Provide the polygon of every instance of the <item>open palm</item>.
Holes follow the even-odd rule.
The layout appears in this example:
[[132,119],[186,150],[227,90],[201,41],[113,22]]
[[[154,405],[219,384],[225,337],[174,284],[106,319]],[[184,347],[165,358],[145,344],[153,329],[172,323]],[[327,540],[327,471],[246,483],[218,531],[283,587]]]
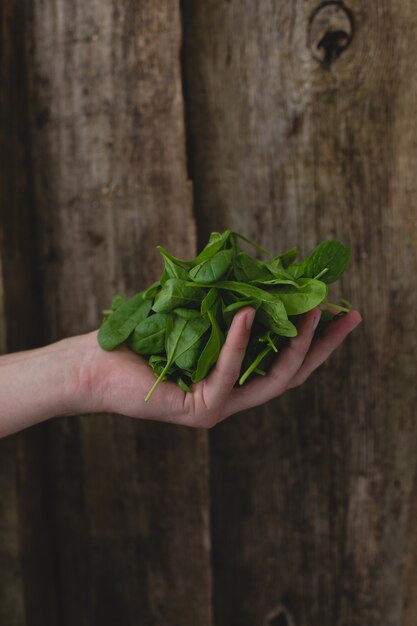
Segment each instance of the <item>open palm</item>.
[[281,395],[284,391],[302,384],[315,369],[319,367],[361,321],[361,316],[357,311],[353,311],[331,323],[320,336],[314,338],[314,330],[321,311],[317,308],[300,317],[297,337],[292,338],[275,360],[266,377],[258,377],[239,388],[235,387],[248,341],[255,310],[248,307],[236,313],[216,365],[205,379],[192,386],[192,393],[187,393],[171,382],[162,382],[146,404],[144,398],[155,381],[155,376],[145,360],[124,347],[106,353],[97,345],[96,332],[89,334],[89,341],[96,343],[88,367],[88,378],[99,411],[118,413],[132,417],[176,423],[193,427],[210,428],[236,412],[256,406]]

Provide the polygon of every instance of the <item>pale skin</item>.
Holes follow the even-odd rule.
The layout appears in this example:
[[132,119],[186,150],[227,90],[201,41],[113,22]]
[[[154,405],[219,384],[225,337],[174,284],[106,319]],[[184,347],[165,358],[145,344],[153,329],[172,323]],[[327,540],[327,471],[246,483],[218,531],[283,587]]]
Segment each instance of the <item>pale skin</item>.
[[303,383],[331,354],[361,321],[360,313],[354,310],[332,322],[322,334],[315,336],[314,327],[321,313],[317,308],[301,316],[297,325],[298,333],[280,353],[265,377],[257,377],[240,388],[236,386],[255,311],[247,306],[236,314],[216,365],[205,379],[192,386],[192,393],[186,393],[173,383],[162,382],[146,404],[144,399],[155,380],[153,373],[144,359],[123,347],[110,352],[103,351],[97,344],[97,331],[63,340],[38,349],[0,356],[0,437],[6,436],[38,423],[55,417],[96,413],[115,413],[135,418],[167,422],[198,428],[209,429],[235,413],[264,403]]

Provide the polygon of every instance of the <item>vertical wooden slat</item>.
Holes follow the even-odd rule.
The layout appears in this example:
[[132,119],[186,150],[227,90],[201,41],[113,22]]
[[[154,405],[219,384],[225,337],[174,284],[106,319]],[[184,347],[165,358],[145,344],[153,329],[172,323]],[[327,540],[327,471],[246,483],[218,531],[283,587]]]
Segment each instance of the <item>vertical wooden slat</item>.
[[[28,106],[25,55],[26,17],[23,4],[12,0],[6,0],[0,4],[0,213],[0,344],[0,353],[33,347],[41,341],[39,303],[34,241],[34,217],[31,193],[30,152],[28,137]],[[24,625],[27,607],[26,589],[30,588],[33,598],[48,597],[53,585],[48,537],[48,521],[46,516],[43,483],[45,460],[42,450],[43,432],[40,427],[0,441],[0,561],[0,622],[14,626]],[[44,624],[49,624],[54,602],[45,602],[43,609]],[[27,543],[25,529],[31,528],[32,542]],[[36,568],[31,568],[36,553]]]
[[15,437],[1,442],[0,457],[0,485],[1,495],[0,518],[0,618],[2,623],[12,626],[23,626],[24,620],[23,585],[20,558],[20,551],[18,527],[18,493],[16,481],[17,475],[15,458],[16,446]]
[[391,552],[400,562],[401,571],[403,626],[413,626],[417,620],[417,470],[414,462],[416,447],[415,427],[416,417],[416,354],[415,335],[416,303],[412,277],[417,265],[416,233],[417,229],[417,182],[415,173],[417,165],[417,123],[415,113],[417,109],[417,84],[415,78],[417,52],[413,44],[417,33],[417,18],[414,4],[408,0],[400,7],[394,6],[396,41],[398,47],[396,69],[398,76],[398,90],[395,100],[395,115],[393,133],[395,161],[392,177],[392,206],[390,237],[387,241],[387,255],[389,259],[389,309],[392,323],[387,333],[389,356],[389,374],[386,379],[387,389],[387,415],[391,416],[389,420],[391,438],[387,438],[387,448],[394,459],[395,475],[389,487],[389,493],[393,515],[397,515],[406,532],[396,541],[388,527],[383,539],[388,545]]
[[3,282],[3,272],[2,268],[1,251],[0,254],[0,355],[5,354],[6,352],[6,330],[5,307],[5,302]]
[[411,2],[348,2],[354,19],[353,41],[338,59],[325,66],[315,61],[308,46],[309,23],[320,2],[183,1],[185,32],[186,97],[192,179],[201,240],[212,230],[235,227],[277,253],[297,243],[305,254],[321,239],[337,237],[353,247],[350,269],[333,293],[347,296],[364,315],[364,323],[305,386],[258,410],[230,419],[210,433],[215,617],[216,626],[235,624],[364,625],[415,623],[416,519],[415,506],[417,429],[415,419],[416,392],[415,275],[417,269],[415,205],[416,124],[415,47],[417,24]]
[[[186,174],[181,81],[179,62],[181,31],[178,2],[68,2],[52,0],[24,4],[32,28],[26,32],[33,184],[37,223],[37,255],[42,282],[43,331],[47,341],[95,328],[100,323],[100,311],[116,291],[129,295],[158,277],[162,269],[155,245],[161,242],[176,253],[191,256],[195,251],[195,232],[190,184]],[[49,501],[50,539],[54,559],[57,623],[64,625],[129,624],[211,625],[211,598],[207,440],[205,432],[105,415],[63,419],[48,425],[46,442],[49,473],[45,483]],[[45,625],[40,603],[28,586],[28,625]],[[29,519],[25,531],[30,534]]]

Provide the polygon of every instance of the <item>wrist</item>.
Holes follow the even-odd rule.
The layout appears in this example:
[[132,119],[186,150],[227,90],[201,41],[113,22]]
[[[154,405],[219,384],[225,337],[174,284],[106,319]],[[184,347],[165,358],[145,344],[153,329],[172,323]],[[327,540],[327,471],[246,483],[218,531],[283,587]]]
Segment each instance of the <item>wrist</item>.
[[58,402],[55,411],[55,416],[65,416],[99,412],[103,410],[98,387],[95,380],[95,363],[98,349],[96,331],[82,335],[64,339],[44,349],[49,350],[52,366],[57,367],[57,362],[61,363],[60,384],[58,394]]

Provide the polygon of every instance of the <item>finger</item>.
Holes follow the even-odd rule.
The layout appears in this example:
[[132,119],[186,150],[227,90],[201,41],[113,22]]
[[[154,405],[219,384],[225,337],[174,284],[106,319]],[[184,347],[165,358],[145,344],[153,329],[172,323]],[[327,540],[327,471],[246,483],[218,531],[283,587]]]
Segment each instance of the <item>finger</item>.
[[278,357],[266,377],[256,379],[238,389],[234,390],[227,403],[226,411],[227,415],[264,403],[280,395],[284,391],[299,369],[307,353],[311,343],[316,325],[320,317],[320,310],[315,308],[304,316],[299,324],[297,336],[291,339],[289,343]]
[[239,376],[242,363],[250,335],[250,330],[256,313],[255,309],[246,307],[234,316],[231,326],[228,332],[226,341],[222,348],[215,367],[205,381],[204,390],[205,402],[208,407],[212,408],[220,406],[229,395]]
[[358,311],[353,310],[344,316],[331,322],[322,335],[315,338],[307,355],[302,365],[288,385],[288,389],[301,385],[329,356],[344,340],[349,333],[361,323],[362,319]]

